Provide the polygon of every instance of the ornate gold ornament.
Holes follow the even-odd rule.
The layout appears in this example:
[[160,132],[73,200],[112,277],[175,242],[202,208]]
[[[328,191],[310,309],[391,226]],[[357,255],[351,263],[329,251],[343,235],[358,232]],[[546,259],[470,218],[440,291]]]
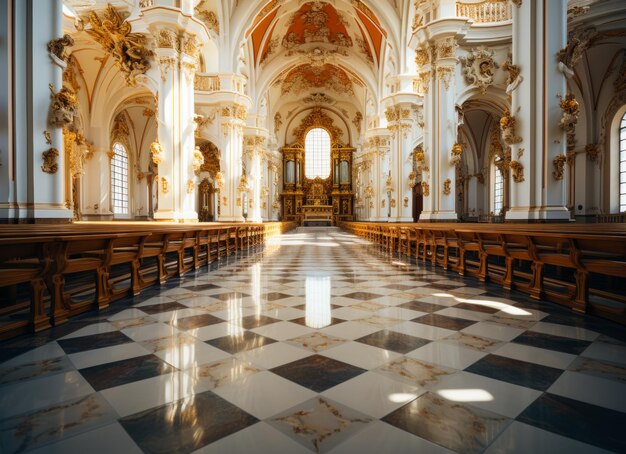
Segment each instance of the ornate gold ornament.
[[63,130],[64,147],[66,167],[72,177],[78,177],[84,173],[84,163],[93,156],[94,150],[93,145],[87,141],[82,133],[69,130],[65,128]]
[[194,172],[198,172],[202,169],[201,168],[204,163],[204,156],[199,146],[196,146],[193,151],[192,163],[192,167]]
[[221,114],[222,117],[233,118],[243,121],[247,120],[247,109],[245,106],[238,104],[233,104],[222,107]]
[[205,9],[207,7],[206,0],[202,0],[194,9],[195,16],[199,18],[206,26],[209,30],[213,31],[216,35],[220,35],[220,27],[219,20],[217,16],[213,11],[209,11]]
[[477,48],[473,48],[467,57],[460,57],[459,59],[463,67],[462,72],[468,85],[477,87],[482,94],[486,93],[488,87],[492,85],[494,80],[494,72],[499,66],[493,59],[495,52],[488,50],[483,46]]
[[49,88],[51,93],[51,101],[49,117],[49,125],[55,127],[67,127],[73,124],[78,114],[78,101],[75,93],[67,87],[62,87],[59,92],[55,92],[52,84],[49,84]]
[[443,194],[446,195],[450,195],[451,193],[451,180],[452,179],[448,178],[443,182]]
[[275,135],[278,135],[278,133],[283,123],[282,118],[282,114],[281,116],[280,112],[277,112],[274,117],[274,131]]
[[438,66],[436,71],[438,79],[444,86],[445,90],[449,90],[452,77],[454,72],[454,68],[445,66]]
[[416,175],[415,171],[411,171],[408,176],[408,185],[410,189],[412,189],[416,186],[417,182],[416,179]]
[[430,63],[430,53],[428,49],[424,48],[418,48],[415,52],[415,62],[418,67],[419,68],[426,65]]
[[143,171],[139,170],[136,173],[137,182],[139,183],[140,182],[145,178],[145,173]]
[[395,198],[392,198],[390,201],[390,207],[392,208],[396,208],[396,202]]
[[423,182],[421,183],[422,187],[422,192],[423,196],[428,197],[430,194],[430,186],[427,182]]
[[215,174],[214,181],[215,185],[218,190],[220,190],[223,188],[224,184],[224,176],[222,172],[220,171],[219,171]]
[[409,200],[409,198],[408,197],[404,197],[403,202],[403,204],[404,208],[408,208]]
[[50,56],[54,63],[63,68],[65,68],[67,64],[69,59],[69,55],[65,52],[66,48],[74,45],[74,40],[70,35],[66,34],[63,37],[54,39],[48,42],[47,47]]
[[359,134],[361,133],[362,122],[363,120],[363,116],[361,112],[356,112],[355,116],[353,120],[353,123],[356,129]]
[[194,192],[195,186],[194,182],[192,179],[188,179],[187,182],[187,186],[186,190],[187,194],[191,194]]
[[43,165],[42,163],[41,170],[46,173],[55,174],[58,170],[58,165],[56,160],[59,155],[59,151],[55,148],[50,148],[50,149],[42,153]]
[[562,111],[562,115],[558,125],[566,132],[567,140],[567,144],[570,149],[575,146],[575,130],[579,115],[579,104],[572,93],[568,93],[560,102],[560,107]]
[[381,202],[381,207],[384,208],[385,208],[386,204],[386,203],[385,199],[382,199]]
[[341,146],[341,138],[343,135],[343,131],[334,125],[334,121],[331,117],[327,115],[325,110],[319,107],[313,107],[308,115],[303,119],[301,123],[293,132],[297,144],[304,145],[306,136],[309,130],[316,127],[320,127],[326,130],[331,137],[331,144],[333,147],[337,147]]
[[506,61],[502,63],[502,70],[508,72],[508,76],[506,82],[507,86],[506,93],[509,94],[516,89],[523,80],[523,76],[520,75],[521,70],[519,66],[512,63],[512,53],[509,51],[508,56]]
[[451,151],[451,158],[450,165],[454,166],[460,163],[462,154],[463,152],[463,148],[459,143],[455,143],[452,148]]
[[553,170],[552,174],[554,179],[558,182],[564,178],[564,165],[567,160],[567,156],[563,154],[558,154],[553,160]]
[[507,0],[481,0],[483,1],[469,3],[463,2],[456,2],[456,12],[457,17],[469,17],[474,22],[479,24],[486,23],[501,22],[511,20],[512,16],[509,5]]
[[45,130],[43,133],[46,144],[51,145],[52,145],[52,139],[51,134],[49,131]]
[[161,180],[161,185],[163,194],[167,194],[169,191],[169,181],[167,177],[162,177]]
[[518,161],[511,160],[509,164],[509,166],[511,170],[511,174],[513,179],[516,183],[520,183],[524,181],[525,181],[524,172],[524,168],[523,164]]
[[517,121],[515,117],[510,113],[509,109],[505,109],[502,116],[500,120],[500,127],[502,134],[502,138],[505,144],[509,145],[516,144],[522,142],[522,138],[516,135],[516,125]]
[[157,138],[150,146],[151,154],[152,156],[152,160],[155,165],[160,165],[163,160],[163,148],[161,144],[159,142]]
[[237,188],[240,193],[248,192],[250,189],[247,176],[245,172],[244,170],[244,172],[240,178],[238,188]]
[[222,199],[222,205],[225,207],[229,206],[228,205],[228,197],[225,197],[225,195]]
[[386,191],[388,192],[392,192],[394,191],[393,184],[393,180],[391,175],[388,175],[388,176],[385,183]]
[[599,144],[588,144],[585,148],[585,152],[589,160],[593,162],[599,162],[600,152],[601,154],[601,149]]
[[[93,39],[101,45],[105,52],[112,56],[116,64],[125,75],[126,83],[131,86],[136,85],[136,77],[150,69],[150,59],[153,53],[146,47],[147,39],[143,34],[131,32],[132,28],[130,23],[122,19],[112,5],[108,4],[101,17],[94,11],[90,12],[87,19],[92,28],[84,29]],[[83,30],[85,26],[81,25],[77,29]]]
[[435,50],[437,59],[450,58],[455,58],[456,54],[456,50],[458,46],[456,40],[451,37],[444,40],[438,42],[435,46]]

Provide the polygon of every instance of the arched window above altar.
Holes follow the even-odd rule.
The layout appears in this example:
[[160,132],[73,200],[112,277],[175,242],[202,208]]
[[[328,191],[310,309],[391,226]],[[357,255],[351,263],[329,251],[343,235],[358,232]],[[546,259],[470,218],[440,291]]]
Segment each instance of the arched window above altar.
[[318,177],[324,179],[329,177],[331,168],[331,139],[329,134],[324,128],[314,128],[309,131],[305,140],[305,174],[306,178],[313,179]]

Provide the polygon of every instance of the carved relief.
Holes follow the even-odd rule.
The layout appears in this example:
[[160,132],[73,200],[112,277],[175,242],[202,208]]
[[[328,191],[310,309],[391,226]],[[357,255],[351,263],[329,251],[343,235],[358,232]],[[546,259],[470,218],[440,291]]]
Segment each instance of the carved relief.
[[[112,56],[116,64],[125,75],[126,83],[131,86],[135,85],[137,76],[146,72],[150,67],[150,58],[154,54],[146,47],[147,39],[143,34],[131,32],[132,28],[130,23],[122,19],[110,3],[100,18],[96,12],[90,12],[88,18],[91,28],[85,30],[93,39],[101,45],[105,52]],[[84,28],[81,23],[79,30]]]
[[452,179],[448,178],[443,182],[443,191],[442,191],[444,195],[450,195],[451,193],[451,180]]
[[312,127],[321,127],[327,130],[331,137],[331,142],[334,147],[340,145],[341,137],[344,134],[341,128],[334,126],[334,122],[332,118],[327,115],[324,110],[318,107],[314,107],[309,115],[303,119],[299,127],[294,130],[294,136],[299,144],[305,144],[305,135]]
[[309,89],[318,89],[323,88],[343,94],[355,95],[351,79],[343,69],[331,64],[326,64],[319,66],[315,66],[311,64],[305,64],[297,67],[288,73],[283,82],[281,90],[282,94],[298,94]]
[[41,170],[46,173],[55,174],[58,170],[58,165],[56,161],[59,155],[58,149],[54,148],[50,148],[50,149],[42,153],[43,165],[42,163]]
[[191,194],[194,192],[195,186],[194,181],[190,179],[188,179],[187,182],[187,186],[186,190],[187,194]]
[[510,113],[509,109],[505,109],[502,116],[500,120],[500,127],[502,134],[502,138],[505,144],[510,145],[520,143],[523,139],[516,134],[516,118]]
[[60,38],[54,39],[48,42],[47,47],[50,56],[54,63],[63,68],[65,68],[67,64],[69,59],[69,55],[65,51],[66,47],[70,47],[74,45],[74,40],[70,35],[66,34]]
[[508,73],[506,84],[507,84],[506,93],[509,94],[516,89],[523,80],[523,78],[520,74],[521,70],[519,66],[512,63],[512,53],[509,51],[507,60],[502,64],[502,69]]
[[437,76],[439,81],[443,83],[445,90],[449,90],[451,80],[453,75],[454,69],[453,67],[439,66],[436,71],[437,71]]
[[589,160],[596,163],[599,162],[599,161],[601,150],[600,144],[588,144],[585,148],[585,152]]
[[218,36],[220,32],[220,27],[219,20],[217,16],[213,11],[209,11],[205,9],[207,7],[206,0],[202,0],[194,9],[195,15],[206,25],[208,29],[214,31]]
[[353,120],[353,123],[356,129],[359,134],[361,133],[361,128],[362,124],[363,116],[361,112],[356,112],[355,116]]
[[167,177],[162,177],[161,180],[161,185],[162,191],[165,195],[166,194],[169,192],[169,179],[168,181]]
[[463,148],[459,143],[455,143],[452,148],[451,151],[451,157],[450,166],[454,166],[460,163],[461,161],[461,157],[463,152]]
[[428,49],[422,48],[418,48],[415,52],[415,62],[418,67],[421,67],[430,63],[430,53]]
[[525,181],[524,172],[524,168],[523,164],[517,161],[515,161],[511,160],[509,164],[510,170],[511,168],[511,173],[513,180],[517,183],[519,183]]
[[560,100],[560,107],[562,111],[562,115],[558,125],[566,132],[567,140],[567,144],[570,149],[575,146],[575,130],[579,114],[579,105],[573,94],[570,93]]
[[454,58],[456,55],[456,50],[458,46],[456,40],[453,38],[448,38],[438,42],[435,46],[435,50],[437,59],[450,58]]
[[428,197],[430,194],[430,185],[426,182],[422,182],[422,193],[424,197]]
[[193,171],[197,173],[201,170],[201,168],[204,163],[204,156],[201,150],[200,151],[200,147],[196,146],[193,151],[192,164]]
[[485,47],[473,48],[467,57],[460,57],[459,59],[463,67],[462,71],[466,81],[470,85],[476,86],[482,94],[486,93],[487,88],[493,84],[495,70],[500,66],[493,60],[494,51],[488,51]]
[[275,135],[278,135],[278,133],[283,123],[282,118],[282,114],[281,116],[280,112],[277,112],[274,117],[274,131]]
[[553,160],[553,170],[552,174],[554,179],[558,181],[562,180],[564,177],[564,166],[567,159],[567,156],[563,154],[558,154]]
[[49,125],[55,127],[65,127],[73,124],[78,114],[78,101],[75,93],[70,89],[66,87],[62,87],[60,91],[55,93],[53,85],[49,83],[49,87],[51,94],[51,102],[49,116]]
[[160,165],[163,159],[163,148],[161,144],[159,142],[157,138],[150,146],[151,153],[152,157],[152,160],[155,165]]

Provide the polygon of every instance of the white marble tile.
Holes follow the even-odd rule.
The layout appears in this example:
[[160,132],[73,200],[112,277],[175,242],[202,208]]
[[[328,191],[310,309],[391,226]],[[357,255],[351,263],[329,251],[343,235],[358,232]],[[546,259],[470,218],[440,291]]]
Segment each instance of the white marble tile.
[[287,340],[313,332],[315,329],[295,323],[285,321],[274,323],[250,330],[253,332],[279,341]]
[[181,332],[173,326],[161,323],[132,327],[122,329],[121,332],[130,338],[135,341],[141,341],[169,336],[175,336]]
[[395,325],[391,328],[393,331],[430,340],[438,340],[449,336],[455,333],[455,331],[410,321],[406,321]]
[[150,351],[137,343],[127,343],[125,344],[112,346],[68,355],[68,357],[77,369],[83,369],[88,367],[136,357],[150,354]]
[[178,371],[170,374],[166,374],[100,391],[101,395],[106,399],[121,417],[126,416],[181,399],[193,394],[210,390],[210,385],[205,382],[194,380],[188,375]]
[[67,372],[32,380],[10,384],[0,387],[0,420],[24,413],[52,406],[61,402],[73,399],[93,393],[93,389],[77,370]]
[[364,369],[371,370],[394,359],[401,357],[400,354],[379,348],[357,342],[348,342],[321,352],[320,354]]
[[302,454],[311,453],[311,451],[295,441],[286,436],[265,422],[260,422],[256,424],[217,441],[192,453],[195,454],[215,454],[234,453],[277,454]]
[[350,307],[341,307],[343,308],[336,309],[332,311],[332,316],[343,320],[350,321],[367,317],[371,315],[371,312],[362,310],[354,309]]
[[19,355],[7,361],[2,364],[3,367],[10,367],[22,364],[51,359],[65,356],[65,351],[60,347],[56,341],[52,341],[40,347],[35,348]]
[[176,301],[175,300],[169,297],[165,296],[155,296],[157,297],[152,297],[145,301],[141,303],[136,304],[135,307],[140,308],[146,306],[154,305],[158,304],[169,303]]
[[93,335],[107,333],[119,330],[110,323],[106,322],[102,322],[89,325],[79,329],[72,333],[61,338],[61,340],[80,337]]
[[139,309],[133,308],[125,309],[110,317],[109,316],[107,320],[112,321],[127,320],[139,318],[148,316],[148,314],[144,312]]
[[178,369],[183,370],[192,367],[215,362],[232,356],[222,350],[202,342],[189,343],[185,343],[173,348],[161,350],[154,353],[157,356]]
[[576,357],[575,355],[543,349],[535,347],[512,343],[507,343],[492,352],[493,354],[546,366],[561,369],[565,369],[573,362]]
[[350,340],[354,340],[381,330],[378,327],[370,324],[351,321],[346,321],[346,322],[334,325],[321,329],[320,332],[328,335]]
[[55,443],[49,444],[28,452],[35,454],[60,454],[79,453],[100,454],[120,453],[129,454],[141,454],[142,452],[132,439],[118,422],[111,424],[67,438]]
[[623,383],[618,382],[602,378],[570,371],[565,371],[552,385],[548,390],[549,393],[555,394],[622,412],[626,412],[626,396],[625,387]]
[[530,453],[543,454],[561,453],[574,454],[604,454],[610,452],[599,448],[553,433],[516,421],[514,421],[485,451],[486,454],[526,454]]
[[340,384],[323,392],[322,395],[375,418],[380,418],[418,397],[424,390],[414,386],[385,377],[373,372],[367,372]]
[[483,321],[491,317],[491,314],[468,310],[453,307],[449,307],[437,312],[437,314],[451,317],[460,318],[473,321]]
[[406,354],[407,357],[460,370],[462,370],[468,367],[484,357],[487,353],[460,347],[461,346],[437,342],[432,342],[426,345]]
[[359,432],[355,435],[329,452],[329,454],[354,454],[377,453],[417,453],[440,454],[452,454],[453,452],[441,446],[437,445],[403,430],[397,428],[381,421],[375,421],[370,424],[363,430]]
[[426,315],[426,313],[408,309],[396,307],[390,307],[388,308],[382,309],[376,312],[376,314],[384,317],[388,317],[395,318],[403,320],[410,320]]
[[264,371],[250,376],[243,380],[215,389],[214,392],[247,412],[260,419],[264,419],[269,417],[314,397],[316,393],[268,371]]
[[444,378],[432,390],[440,396],[452,401],[460,401],[454,399],[459,399],[463,402],[511,418],[515,418],[535,400],[540,396],[543,392],[462,371]]
[[250,362],[257,366],[267,369],[269,369],[298,360],[304,358],[313,354],[313,352],[287,344],[281,342],[277,342],[260,347],[255,349],[242,352],[236,355],[240,359]]
[[282,320],[290,320],[306,316],[305,315],[305,311],[291,307],[281,307],[283,308],[272,310],[266,311],[262,311],[262,314],[270,317],[275,318]]
[[468,327],[462,330],[465,333],[508,342],[517,337],[525,331],[524,329],[508,327],[508,326],[501,325],[488,322],[479,322]]
[[207,312],[193,308],[189,308],[187,309],[183,309],[155,314],[151,315],[157,321],[169,324],[173,324],[178,320],[184,318],[196,315],[200,315]]
[[206,341],[226,336],[244,332],[243,328],[231,323],[223,322],[207,326],[188,330],[185,333],[202,341]]
[[539,322],[532,326],[529,331],[537,332],[557,336],[572,338],[581,340],[592,341],[596,340],[601,335],[597,332],[574,326],[569,326],[560,324],[556,324],[544,322]]

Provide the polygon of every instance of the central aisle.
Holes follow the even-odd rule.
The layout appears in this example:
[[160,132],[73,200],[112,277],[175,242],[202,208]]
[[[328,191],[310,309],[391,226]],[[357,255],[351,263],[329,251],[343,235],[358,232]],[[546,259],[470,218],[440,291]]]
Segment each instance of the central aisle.
[[294,454],[316,452],[356,453],[533,452],[594,452],[595,447],[624,452],[625,400],[626,346],[616,340],[583,327],[586,319],[521,298],[512,301],[488,286],[470,286],[458,276],[382,255],[373,245],[333,228],[303,228],[273,240],[263,251],[237,260],[226,259],[213,271],[188,275],[149,295],[113,307],[111,312],[93,316],[73,333],[0,364],[0,452],[35,448],[40,453],[103,452],[189,452]]

